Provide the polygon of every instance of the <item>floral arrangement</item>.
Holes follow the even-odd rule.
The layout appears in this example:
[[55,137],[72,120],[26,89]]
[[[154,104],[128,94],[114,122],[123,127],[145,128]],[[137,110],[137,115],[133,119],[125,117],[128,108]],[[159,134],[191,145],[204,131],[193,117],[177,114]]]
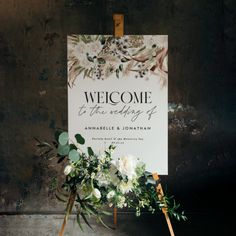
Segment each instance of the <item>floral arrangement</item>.
[[151,74],[156,76],[160,81],[163,86],[165,86],[167,82],[168,69],[167,64],[168,57],[167,52],[167,36],[163,35],[156,36],[148,35],[144,36],[138,35],[130,35],[117,38],[111,35],[73,35],[68,36],[68,83],[70,87],[73,87],[76,79],[80,74],[83,78],[98,79],[105,80],[113,75],[117,78],[124,78],[130,74],[128,73],[133,73],[136,79],[141,78],[148,79]]
[[169,214],[179,220],[181,219],[186,220],[185,212],[178,212],[179,206],[172,197],[157,194],[156,189],[157,184],[150,173],[145,170],[145,164],[134,157],[130,155],[123,156],[114,161],[113,156],[116,147],[111,145],[102,153],[98,155],[95,154],[91,147],[87,147],[87,154],[81,150],[80,146],[85,144],[84,138],[79,134],[74,135],[76,142],[70,140],[67,132],[56,132],[56,140],[51,144],[39,140],[37,145],[40,149],[40,155],[49,158],[57,156],[59,163],[65,164],[64,172],[65,178],[60,188],[57,189],[56,195],[59,200],[67,201],[66,220],[74,207],[75,207],[77,215],[77,220],[82,229],[81,217],[90,228],[88,218],[93,216],[106,227],[108,227],[102,220],[102,215],[108,215],[111,213],[104,210],[104,207],[124,208],[130,208],[135,210],[136,216],[140,216],[141,211],[145,209],[152,213],[156,211],[165,209]]

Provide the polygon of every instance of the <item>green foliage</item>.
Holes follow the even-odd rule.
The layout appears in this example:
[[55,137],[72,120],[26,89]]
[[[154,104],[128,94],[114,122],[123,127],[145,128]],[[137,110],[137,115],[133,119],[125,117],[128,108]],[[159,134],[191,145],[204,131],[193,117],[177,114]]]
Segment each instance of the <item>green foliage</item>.
[[80,134],[76,134],[75,136],[76,140],[78,143],[83,145],[84,143],[85,145],[85,140]]
[[75,162],[77,162],[80,158],[80,156],[78,152],[74,149],[72,149],[69,153],[69,157],[70,161]]
[[58,141],[60,145],[66,145],[68,143],[69,137],[68,133],[66,132],[62,132],[59,136]]
[[[90,228],[91,226],[87,218],[94,217],[106,228],[111,228],[104,223],[101,216],[110,215],[110,212],[104,211],[104,206],[123,208],[127,207],[135,210],[136,216],[140,216],[143,210],[147,210],[153,213],[159,210],[164,210],[168,212],[170,216],[180,220],[188,220],[183,211],[180,211],[180,205],[175,202],[173,196],[163,195],[157,194],[156,187],[159,183],[154,180],[152,174],[146,171],[145,164],[130,156],[121,157],[116,161],[113,160],[113,153],[116,147],[111,145],[99,155],[95,154],[91,147],[87,147],[87,155],[79,148],[79,144],[83,145],[85,142],[84,138],[79,134],[74,135],[77,143],[68,144],[69,138],[67,132],[60,132],[55,146],[48,143],[37,140],[37,146],[44,151],[45,156],[51,155],[56,152],[60,157],[59,162],[67,160],[68,163],[64,170],[65,180],[61,188],[58,187],[55,194],[57,199],[63,202],[67,202],[67,206],[66,217],[70,214],[73,206],[76,206],[77,216],[77,221],[82,230],[81,218]],[[134,169],[124,170],[125,166],[130,166]],[[134,175],[129,175],[131,171]],[[120,166],[124,166],[120,170]]]
[[70,150],[70,146],[68,145],[63,145],[59,144],[58,147],[58,149],[57,150],[59,155],[64,156],[68,155],[68,154]]
[[88,150],[88,154],[89,156],[93,156],[94,154],[94,153],[91,147],[88,147],[87,150]]
[[49,189],[52,191],[56,190],[58,182],[57,177],[54,176],[54,178],[53,176],[50,182]]
[[105,64],[106,62],[107,61],[103,58],[97,58],[98,63],[101,64]]

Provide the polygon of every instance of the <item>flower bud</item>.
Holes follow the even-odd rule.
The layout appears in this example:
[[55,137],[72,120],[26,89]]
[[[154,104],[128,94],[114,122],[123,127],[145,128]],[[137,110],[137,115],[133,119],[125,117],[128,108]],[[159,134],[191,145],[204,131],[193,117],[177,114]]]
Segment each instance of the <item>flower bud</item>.
[[67,175],[69,175],[73,169],[73,166],[69,165],[67,165],[64,170],[64,174]]

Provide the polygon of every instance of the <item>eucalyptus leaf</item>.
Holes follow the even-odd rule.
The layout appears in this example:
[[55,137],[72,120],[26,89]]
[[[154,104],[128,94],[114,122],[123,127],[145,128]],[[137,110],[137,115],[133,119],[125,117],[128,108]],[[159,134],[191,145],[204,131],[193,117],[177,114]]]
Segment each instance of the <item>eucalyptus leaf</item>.
[[88,154],[89,156],[93,156],[94,154],[94,153],[91,147],[88,147],[87,150],[88,150]]
[[63,145],[59,144],[57,151],[58,154],[62,156],[64,156],[68,155],[68,154],[70,150],[70,146],[68,145]]
[[69,153],[69,159],[74,162],[76,162],[80,159],[80,155],[79,154],[76,150],[72,149]]
[[70,145],[70,150],[74,150],[73,149],[77,150],[78,149],[75,144],[70,144],[69,147]]
[[58,128],[55,132],[54,136],[55,136],[56,141],[58,141],[60,134],[63,133],[63,130],[59,129]]
[[78,143],[83,145],[85,142],[85,140],[80,134],[76,134],[75,136],[76,140]]
[[62,132],[59,136],[58,142],[60,143],[58,144],[65,145],[66,145],[68,141],[69,137],[69,136],[67,132]]

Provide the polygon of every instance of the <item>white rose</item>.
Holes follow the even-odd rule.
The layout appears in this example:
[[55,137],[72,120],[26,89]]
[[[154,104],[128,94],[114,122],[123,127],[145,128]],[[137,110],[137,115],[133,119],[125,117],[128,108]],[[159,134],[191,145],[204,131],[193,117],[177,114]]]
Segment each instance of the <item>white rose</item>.
[[67,165],[64,170],[64,174],[66,175],[70,174],[73,169],[73,166],[69,165]]
[[114,197],[115,195],[115,191],[113,190],[111,191],[107,194],[107,198],[108,200]]
[[118,170],[116,166],[115,167],[116,163],[115,165],[114,161],[111,162],[112,164],[109,169],[110,177],[112,184],[116,186],[118,185],[120,181],[116,173]]
[[133,185],[134,184],[130,181],[126,182],[128,183],[122,181],[119,186],[120,191],[124,194],[128,193],[128,192],[132,191]]
[[94,188],[92,192],[93,196],[98,199],[102,198],[101,197],[101,192],[96,188]]
[[128,156],[124,156],[118,159],[116,163],[117,168],[120,172],[122,175],[126,175],[130,181],[131,180],[136,176],[135,168],[136,170],[137,163],[137,159],[134,157],[130,155],[126,155]]

